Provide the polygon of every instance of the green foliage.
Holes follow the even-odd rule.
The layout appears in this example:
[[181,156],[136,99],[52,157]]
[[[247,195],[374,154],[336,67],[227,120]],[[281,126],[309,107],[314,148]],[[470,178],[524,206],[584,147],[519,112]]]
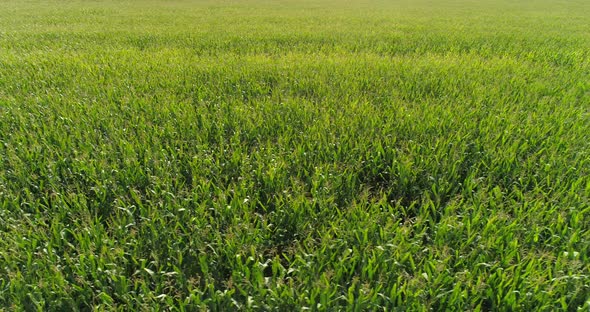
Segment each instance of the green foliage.
[[52,311],[83,310],[198,310],[437,311],[588,311],[590,307],[590,82],[590,8],[587,1],[376,1],[349,3],[334,0],[308,1],[21,1],[0,0],[0,309]]

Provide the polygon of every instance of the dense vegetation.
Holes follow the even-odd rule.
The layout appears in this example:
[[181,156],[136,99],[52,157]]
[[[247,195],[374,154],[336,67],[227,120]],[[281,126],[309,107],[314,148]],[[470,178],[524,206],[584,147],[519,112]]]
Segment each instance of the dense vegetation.
[[348,2],[337,0],[307,1],[134,1],[0,1],[0,310],[115,310],[119,309],[226,310],[460,310],[587,311],[590,307],[590,3],[586,1],[416,0]]

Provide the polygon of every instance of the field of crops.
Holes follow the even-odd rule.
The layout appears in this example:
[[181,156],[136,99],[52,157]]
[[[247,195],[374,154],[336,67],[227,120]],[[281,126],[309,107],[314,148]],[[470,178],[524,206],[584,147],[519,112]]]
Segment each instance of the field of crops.
[[0,0],[0,310],[55,311],[87,310],[260,311],[444,311],[590,311],[590,2],[586,0],[390,0],[345,1],[341,0],[202,0],[94,0]]

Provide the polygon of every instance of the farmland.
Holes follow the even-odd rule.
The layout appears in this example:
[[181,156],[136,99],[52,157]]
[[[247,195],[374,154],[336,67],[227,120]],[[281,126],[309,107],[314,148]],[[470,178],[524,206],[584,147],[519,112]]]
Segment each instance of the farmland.
[[166,0],[26,1],[0,0],[0,310],[68,311],[72,310],[275,311],[541,311],[590,310],[590,1],[424,0],[214,1]]

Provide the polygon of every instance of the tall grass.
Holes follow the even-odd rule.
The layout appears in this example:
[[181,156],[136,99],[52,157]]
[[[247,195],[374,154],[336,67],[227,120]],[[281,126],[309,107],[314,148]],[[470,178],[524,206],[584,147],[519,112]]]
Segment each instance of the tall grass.
[[428,310],[521,311],[586,310],[590,308],[590,38],[590,5],[585,1],[371,1],[347,3],[339,0],[305,1],[74,1],[0,1],[0,308],[11,310],[250,310]]

